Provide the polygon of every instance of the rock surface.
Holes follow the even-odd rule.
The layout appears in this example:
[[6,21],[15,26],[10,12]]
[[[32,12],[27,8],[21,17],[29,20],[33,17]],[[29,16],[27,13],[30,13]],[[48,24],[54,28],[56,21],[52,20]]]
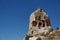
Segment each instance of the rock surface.
[[28,33],[27,34],[23,39],[24,40],[60,40],[60,29],[56,30],[54,30],[52,29],[49,17],[46,13],[47,12],[43,12],[45,11],[40,8],[37,9],[37,10],[33,12],[30,16],[29,29]]

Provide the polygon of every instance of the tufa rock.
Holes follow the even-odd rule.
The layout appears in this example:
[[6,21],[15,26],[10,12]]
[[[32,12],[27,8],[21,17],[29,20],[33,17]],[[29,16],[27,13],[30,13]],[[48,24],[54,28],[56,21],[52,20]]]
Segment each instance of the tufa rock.
[[40,8],[37,9],[37,10],[33,12],[30,16],[29,29],[29,30],[27,34],[24,38],[24,40],[60,40],[60,30],[59,29],[55,31],[52,29],[49,17],[46,13],[45,11]]

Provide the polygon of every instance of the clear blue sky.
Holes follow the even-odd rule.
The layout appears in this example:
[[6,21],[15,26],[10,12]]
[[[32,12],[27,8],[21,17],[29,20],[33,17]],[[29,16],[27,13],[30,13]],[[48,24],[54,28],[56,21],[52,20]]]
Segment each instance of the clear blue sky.
[[50,18],[52,27],[55,29],[58,27],[60,27],[60,0],[0,0],[0,40],[22,40],[23,36],[27,33],[28,29],[29,18],[30,14],[38,8],[41,8],[46,11]]

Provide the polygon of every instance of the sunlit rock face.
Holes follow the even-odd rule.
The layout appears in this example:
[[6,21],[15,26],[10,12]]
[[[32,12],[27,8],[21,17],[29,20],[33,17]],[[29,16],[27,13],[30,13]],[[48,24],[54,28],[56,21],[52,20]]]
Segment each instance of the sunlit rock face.
[[51,26],[49,17],[45,11],[40,8],[37,9],[37,10],[33,12],[30,16],[29,29],[29,30],[27,34],[24,38],[24,40],[59,40],[60,39],[60,35],[59,37],[60,33],[60,29],[59,31],[56,31],[58,30],[54,31]]
[[52,28],[51,27],[50,21],[48,16],[43,10],[39,8],[40,9],[38,9],[32,13],[30,17],[29,30],[28,35],[33,35],[34,36],[38,34],[38,35],[43,34],[44,34],[44,35],[49,33]]

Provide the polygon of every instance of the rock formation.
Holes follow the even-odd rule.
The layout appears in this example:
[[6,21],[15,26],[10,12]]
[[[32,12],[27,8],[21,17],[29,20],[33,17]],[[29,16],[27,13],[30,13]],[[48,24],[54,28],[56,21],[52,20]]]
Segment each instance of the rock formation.
[[27,34],[24,38],[24,40],[60,40],[60,30],[58,29],[59,30],[54,30],[52,29],[49,17],[46,13],[47,12],[43,12],[45,11],[40,8],[37,9],[37,10],[33,12],[30,16],[29,29],[28,33]]

